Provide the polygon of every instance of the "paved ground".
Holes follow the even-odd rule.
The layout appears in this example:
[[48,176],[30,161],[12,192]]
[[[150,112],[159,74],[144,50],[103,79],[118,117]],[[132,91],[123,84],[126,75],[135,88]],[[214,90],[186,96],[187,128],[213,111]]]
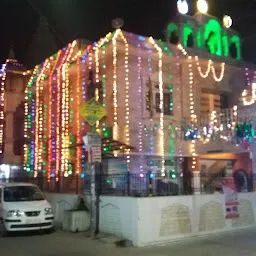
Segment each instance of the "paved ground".
[[117,248],[112,244],[104,244],[98,241],[93,241],[81,234],[74,234],[59,232],[49,235],[40,235],[36,234],[24,235],[17,235],[6,238],[0,238],[0,255],[3,256],[84,256],[132,256],[136,255],[141,256],[214,256],[251,256],[256,255],[256,229],[255,229],[232,233],[228,233],[220,235],[210,236],[203,238],[190,239],[182,242],[173,243],[168,245],[156,246],[148,248]]

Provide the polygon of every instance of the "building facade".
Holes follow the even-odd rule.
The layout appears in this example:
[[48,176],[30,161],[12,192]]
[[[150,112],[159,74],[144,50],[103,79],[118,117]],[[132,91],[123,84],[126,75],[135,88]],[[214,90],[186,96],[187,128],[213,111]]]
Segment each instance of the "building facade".
[[[104,171],[115,173],[125,172],[138,173],[143,177],[148,173],[155,174],[175,180],[190,175],[199,176],[200,170],[217,174],[224,170],[233,172],[238,168],[250,176],[252,172],[252,162],[250,158],[250,142],[243,139],[237,132],[238,126],[246,122],[239,115],[242,93],[256,77],[255,67],[241,61],[241,43],[238,33],[224,27],[216,18],[204,15],[194,17],[180,16],[177,22],[170,23],[166,30],[166,41],[156,40],[151,37],[145,37],[117,30],[90,46],[77,40],[47,59],[35,68],[25,91],[25,122],[24,167],[26,171],[37,176],[39,172],[48,177],[56,177],[80,175],[86,168],[86,149],[83,145],[82,137],[92,129],[81,113],[81,108],[87,101],[92,100],[106,109],[107,115],[97,123],[95,129],[102,136],[104,163]],[[193,180],[201,187],[199,178]]]

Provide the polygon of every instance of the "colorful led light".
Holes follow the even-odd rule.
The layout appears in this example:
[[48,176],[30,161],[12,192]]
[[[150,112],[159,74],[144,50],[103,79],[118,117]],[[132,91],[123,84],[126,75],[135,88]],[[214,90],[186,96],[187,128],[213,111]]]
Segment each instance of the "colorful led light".
[[3,147],[4,133],[4,118],[5,100],[5,88],[6,74],[6,69],[7,61],[6,63],[2,65],[1,72],[1,82],[0,99],[1,104],[0,117],[0,154],[2,154],[4,149]]
[[35,103],[36,101],[35,131],[35,150],[34,177],[37,177],[39,170],[41,173],[42,169],[42,165],[43,159],[42,153],[43,155],[43,113],[42,98],[43,88],[42,81],[44,77],[44,73],[49,63],[49,59],[46,59],[36,81],[36,96]]
[[33,144],[32,124],[35,114],[34,116],[34,111],[32,103],[33,99],[33,94],[32,87],[35,81],[36,81],[37,73],[39,72],[39,68],[40,67],[36,66],[33,71],[32,75],[26,87],[25,92],[25,100],[24,109],[25,109],[24,113],[25,117],[24,122],[24,137],[25,141],[24,146],[24,170],[27,172],[31,172],[32,170],[31,168],[33,164],[34,154],[33,156],[34,151]]
[[80,106],[81,108],[81,88],[82,90],[81,83],[81,60],[79,57],[76,62],[77,72],[76,79],[76,131],[77,129],[76,138],[77,149],[76,152],[76,159],[75,163],[76,165],[75,170],[76,168],[76,174],[78,174],[78,176],[81,172],[81,163],[82,153],[82,149],[80,145],[82,144],[81,127]]
[[[170,120],[170,124],[169,128],[170,134],[170,142],[169,140],[170,148],[170,154],[169,154],[171,162],[172,170],[171,170],[173,177],[176,177],[175,172],[175,140],[174,135],[175,131],[175,127],[173,124],[173,110],[174,106],[173,101],[173,89],[172,80],[171,69],[171,65],[169,65],[168,70],[169,68],[169,72],[168,79],[170,80],[169,85],[169,92],[171,96],[169,106],[171,115]],[[160,40],[158,40],[159,45],[161,46],[164,51],[169,55],[167,56],[173,56],[173,55],[169,48]]]
[[[149,143],[151,159],[150,162],[150,169],[154,168],[153,167],[153,159],[152,159],[154,152],[154,141],[155,143],[154,136],[154,121],[151,115],[150,116],[150,121],[149,119],[150,125],[150,132]],[[148,86],[149,87],[148,90],[151,90],[152,88],[151,79],[153,71],[152,64],[152,60],[150,56],[150,55],[152,52],[152,50],[151,49],[148,53],[149,58],[148,56],[148,60],[147,58],[148,64],[149,79],[148,84],[149,82]],[[153,110],[149,110],[152,112],[153,114]],[[146,126],[144,130],[146,131]],[[154,99],[150,99],[151,101]],[[148,103],[151,104],[151,102]],[[144,133],[145,135],[145,132]]]
[[53,103],[54,99],[53,95],[57,92],[55,92],[56,88],[53,85],[53,75],[56,69],[57,64],[58,64],[61,53],[61,51],[59,51],[53,63],[52,69],[51,69],[49,77],[49,83],[48,93],[49,97],[48,116],[48,155],[47,166],[48,180],[51,176],[52,162],[53,155],[54,141],[54,127],[53,108]]
[[144,171],[143,164],[144,166],[143,147],[143,100],[142,75],[142,69],[141,64],[142,66],[141,50],[141,46],[142,45],[138,44],[137,47],[139,53],[138,60],[138,66],[137,64],[138,70],[138,94],[139,112],[138,133],[138,141],[139,147],[138,145],[140,156],[140,173],[143,173]]
[[66,165],[65,159],[63,155],[64,155],[64,145],[63,145],[65,138],[64,139],[65,125],[65,115],[63,114],[63,110],[65,107],[65,98],[62,97],[66,94],[65,93],[65,62],[69,54],[70,48],[71,48],[71,44],[69,44],[69,45],[65,51],[64,56],[63,56],[60,64],[57,69],[57,86],[56,93],[57,97],[56,104],[57,111],[56,120],[56,126],[57,124],[56,131],[56,169],[55,173],[58,181],[58,179],[60,174],[63,172],[65,173],[66,169],[63,169]]
[[116,39],[119,33],[117,29],[112,39],[113,49],[113,116],[114,114],[113,121],[113,138],[114,140],[118,140],[118,97],[117,78],[117,52]]

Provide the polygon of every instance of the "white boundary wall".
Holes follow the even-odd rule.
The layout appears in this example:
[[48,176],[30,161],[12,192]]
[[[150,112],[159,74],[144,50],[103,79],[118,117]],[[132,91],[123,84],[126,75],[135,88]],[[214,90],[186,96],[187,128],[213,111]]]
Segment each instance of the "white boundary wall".
[[232,220],[225,220],[224,195],[220,194],[168,197],[139,198],[121,197],[101,196],[100,209],[100,231],[108,233],[131,240],[135,246],[143,246],[168,242],[176,239],[180,239],[186,237],[216,233],[251,227],[255,226],[256,208],[256,193],[241,193],[239,196],[239,210],[240,218]]

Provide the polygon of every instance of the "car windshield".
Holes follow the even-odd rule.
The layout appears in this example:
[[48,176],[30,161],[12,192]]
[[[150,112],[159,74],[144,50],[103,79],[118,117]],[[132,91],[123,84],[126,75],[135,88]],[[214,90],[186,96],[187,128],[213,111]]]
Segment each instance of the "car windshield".
[[7,202],[11,202],[30,201],[37,201],[44,200],[44,196],[40,190],[35,186],[12,186],[8,187],[5,187],[4,190],[4,201]]

